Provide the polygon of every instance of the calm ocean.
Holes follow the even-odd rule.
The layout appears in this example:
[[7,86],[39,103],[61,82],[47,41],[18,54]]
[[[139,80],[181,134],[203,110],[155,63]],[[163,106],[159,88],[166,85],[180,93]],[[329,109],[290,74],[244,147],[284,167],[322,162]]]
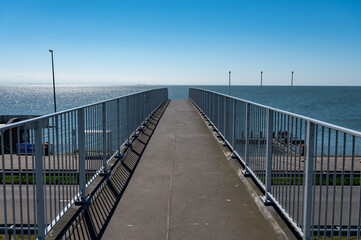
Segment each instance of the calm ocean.
[[[295,86],[293,90],[293,112],[313,118],[338,125],[356,130],[361,131],[361,87],[311,86]],[[57,107],[59,111],[116,97],[153,88],[166,87],[169,89],[169,97],[172,99],[184,99],[188,98],[188,91],[189,87],[201,88],[223,93],[228,93],[228,86],[156,86],[150,85],[128,86],[73,86],[57,86]],[[52,86],[0,86],[0,115],[13,114],[45,114],[52,113],[53,109],[53,103]],[[264,86],[262,90],[262,103],[274,107],[289,111],[290,107],[290,87],[286,86]],[[231,95],[258,103],[260,100],[260,86],[232,86],[231,91]]]

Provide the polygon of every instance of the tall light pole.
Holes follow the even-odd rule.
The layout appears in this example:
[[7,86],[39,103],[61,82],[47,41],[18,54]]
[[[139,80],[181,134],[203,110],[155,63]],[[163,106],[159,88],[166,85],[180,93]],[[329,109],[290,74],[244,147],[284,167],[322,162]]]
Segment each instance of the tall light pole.
[[231,71],[229,71],[229,90],[228,88],[229,92],[228,90],[228,95],[230,95],[231,83]]
[[291,89],[290,104],[290,112],[292,112],[292,104],[293,90],[293,79],[294,71],[292,71],[291,84]]
[[54,67],[53,52],[53,50],[49,50],[50,54],[51,52],[52,68],[53,84],[53,88],[54,104],[54,111],[57,112],[56,107],[56,99],[55,86],[55,82]]
[[260,105],[262,102],[262,83],[263,71],[261,71],[261,82],[260,95]]

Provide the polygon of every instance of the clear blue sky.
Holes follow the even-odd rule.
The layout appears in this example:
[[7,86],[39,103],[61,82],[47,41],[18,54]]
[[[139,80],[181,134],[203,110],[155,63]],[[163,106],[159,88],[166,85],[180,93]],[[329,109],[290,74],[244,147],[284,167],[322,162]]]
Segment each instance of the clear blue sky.
[[232,83],[237,84],[259,84],[260,70],[264,71],[264,84],[275,85],[289,84],[291,71],[295,70],[295,85],[361,85],[361,0],[290,1],[226,1],[168,0],[88,1],[26,1],[0,0],[0,84],[52,84],[51,66],[49,49],[54,49],[56,84],[227,84],[228,70],[232,70]]

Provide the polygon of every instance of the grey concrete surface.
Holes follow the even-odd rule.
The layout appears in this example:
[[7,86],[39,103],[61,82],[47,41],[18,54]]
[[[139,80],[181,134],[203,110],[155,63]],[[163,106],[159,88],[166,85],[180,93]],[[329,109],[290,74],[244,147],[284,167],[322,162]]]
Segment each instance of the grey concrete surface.
[[277,239],[275,232],[261,214],[242,183],[228,162],[218,143],[188,100],[172,100],[161,120],[142,157],[138,166],[103,235],[102,239]]

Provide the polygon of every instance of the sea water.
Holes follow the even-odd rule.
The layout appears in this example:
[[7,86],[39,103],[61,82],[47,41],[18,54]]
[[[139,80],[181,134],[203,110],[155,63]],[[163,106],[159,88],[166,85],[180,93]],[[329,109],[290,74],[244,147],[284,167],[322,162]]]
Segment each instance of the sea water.
[[[335,86],[293,86],[292,112],[323,121],[356,130],[361,131],[361,87]],[[206,89],[222,93],[227,94],[229,90],[228,86],[173,86],[138,85],[134,86],[82,86],[62,85],[56,87],[57,110],[60,111],[125,95],[150,89],[165,87],[169,89],[169,98],[174,99],[188,99],[188,90],[190,87]],[[0,115],[42,115],[51,113],[54,111],[52,86],[42,86],[29,85],[25,86],[0,86]],[[230,95],[243,99],[285,110],[290,112],[290,106],[291,88],[288,86],[263,86],[261,100],[261,90],[259,86],[231,86]]]

